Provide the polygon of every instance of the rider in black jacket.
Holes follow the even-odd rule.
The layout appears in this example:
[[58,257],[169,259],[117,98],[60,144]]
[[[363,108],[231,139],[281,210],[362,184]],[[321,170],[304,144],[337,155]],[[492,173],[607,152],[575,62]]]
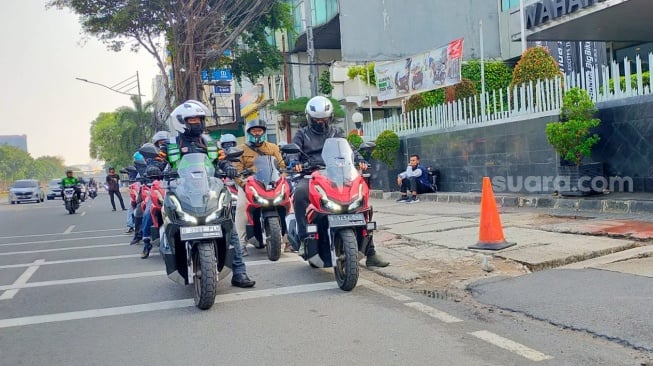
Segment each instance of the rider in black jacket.
[[[308,101],[306,108],[307,126],[297,131],[292,141],[308,156],[312,164],[318,164],[323,163],[321,153],[326,139],[336,137],[345,138],[343,130],[329,124],[334,119],[334,109],[330,100],[322,96],[316,96]],[[302,178],[295,187],[293,205],[298,228],[298,235],[302,240],[302,244],[307,235],[306,230],[306,211],[309,202],[308,191],[308,180]],[[366,266],[386,267],[389,263],[376,254],[374,243],[371,241],[366,254]],[[302,163],[308,159],[299,153],[288,157],[297,172],[302,171]],[[366,170],[367,164],[361,155],[356,152],[356,159],[361,169]]]

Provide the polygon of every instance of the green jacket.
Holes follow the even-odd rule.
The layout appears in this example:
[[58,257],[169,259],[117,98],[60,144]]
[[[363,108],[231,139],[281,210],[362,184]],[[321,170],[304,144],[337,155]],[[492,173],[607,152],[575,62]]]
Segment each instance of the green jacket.
[[75,186],[76,185],[79,183],[78,179],[75,177],[64,177],[61,181],[60,185],[63,187]]

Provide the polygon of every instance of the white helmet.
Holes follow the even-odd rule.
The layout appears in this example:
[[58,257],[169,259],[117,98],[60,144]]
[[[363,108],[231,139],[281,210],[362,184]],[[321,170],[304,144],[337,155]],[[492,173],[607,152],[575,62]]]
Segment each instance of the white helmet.
[[219,142],[222,149],[226,149],[228,148],[237,146],[238,143],[236,137],[232,134],[223,134],[220,138]]
[[[306,106],[305,112],[309,128],[319,135],[327,131],[329,123],[333,120],[334,114],[334,108],[330,100],[323,96],[316,96],[309,100]],[[319,123],[313,120],[316,119],[327,119],[325,123]]]
[[168,131],[157,131],[153,136],[151,140],[153,144],[157,145],[158,147],[157,142],[164,140],[167,142],[168,140],[169,142],[170,135]]
[[201,102],[194,100],[188,100],[174,109],[171,114],[171,127],[179,133],[182,134],[187,134],[191,132],[191,129],[187,122],[187,119],[193,117],[200,117],[202,130],[205,128],[205,120],[208,113],[208,108]]

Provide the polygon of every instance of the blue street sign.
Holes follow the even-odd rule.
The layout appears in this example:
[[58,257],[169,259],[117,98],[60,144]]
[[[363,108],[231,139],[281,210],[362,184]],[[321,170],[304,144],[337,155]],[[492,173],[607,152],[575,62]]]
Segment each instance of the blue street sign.
[[228,81],[233,80],[232,73],[230,69],[215,69],[210,71],[206,70],[201,70],[201,80],[205,82],[212,81]]
[[213,70],[212,75],[212,79],[215,80],[232,80],[232,74],[230,69],[216,69],[218,70]]
[[214,93],[219,94],[231,94],[231,87],[229,86],[225,86],[215,85],[214,88]]

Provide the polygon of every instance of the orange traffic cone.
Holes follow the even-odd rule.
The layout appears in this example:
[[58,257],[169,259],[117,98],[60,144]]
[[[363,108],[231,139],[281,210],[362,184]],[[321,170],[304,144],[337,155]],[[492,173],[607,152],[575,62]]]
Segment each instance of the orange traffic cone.
[[497,207],[489,176],[483,178],[481,205],[480,226],[479,235],[479,240],[477,244],[467,247],[470,249],[497,250],[503,249],[514,245],[517,243],[509,243],[505,240]]

